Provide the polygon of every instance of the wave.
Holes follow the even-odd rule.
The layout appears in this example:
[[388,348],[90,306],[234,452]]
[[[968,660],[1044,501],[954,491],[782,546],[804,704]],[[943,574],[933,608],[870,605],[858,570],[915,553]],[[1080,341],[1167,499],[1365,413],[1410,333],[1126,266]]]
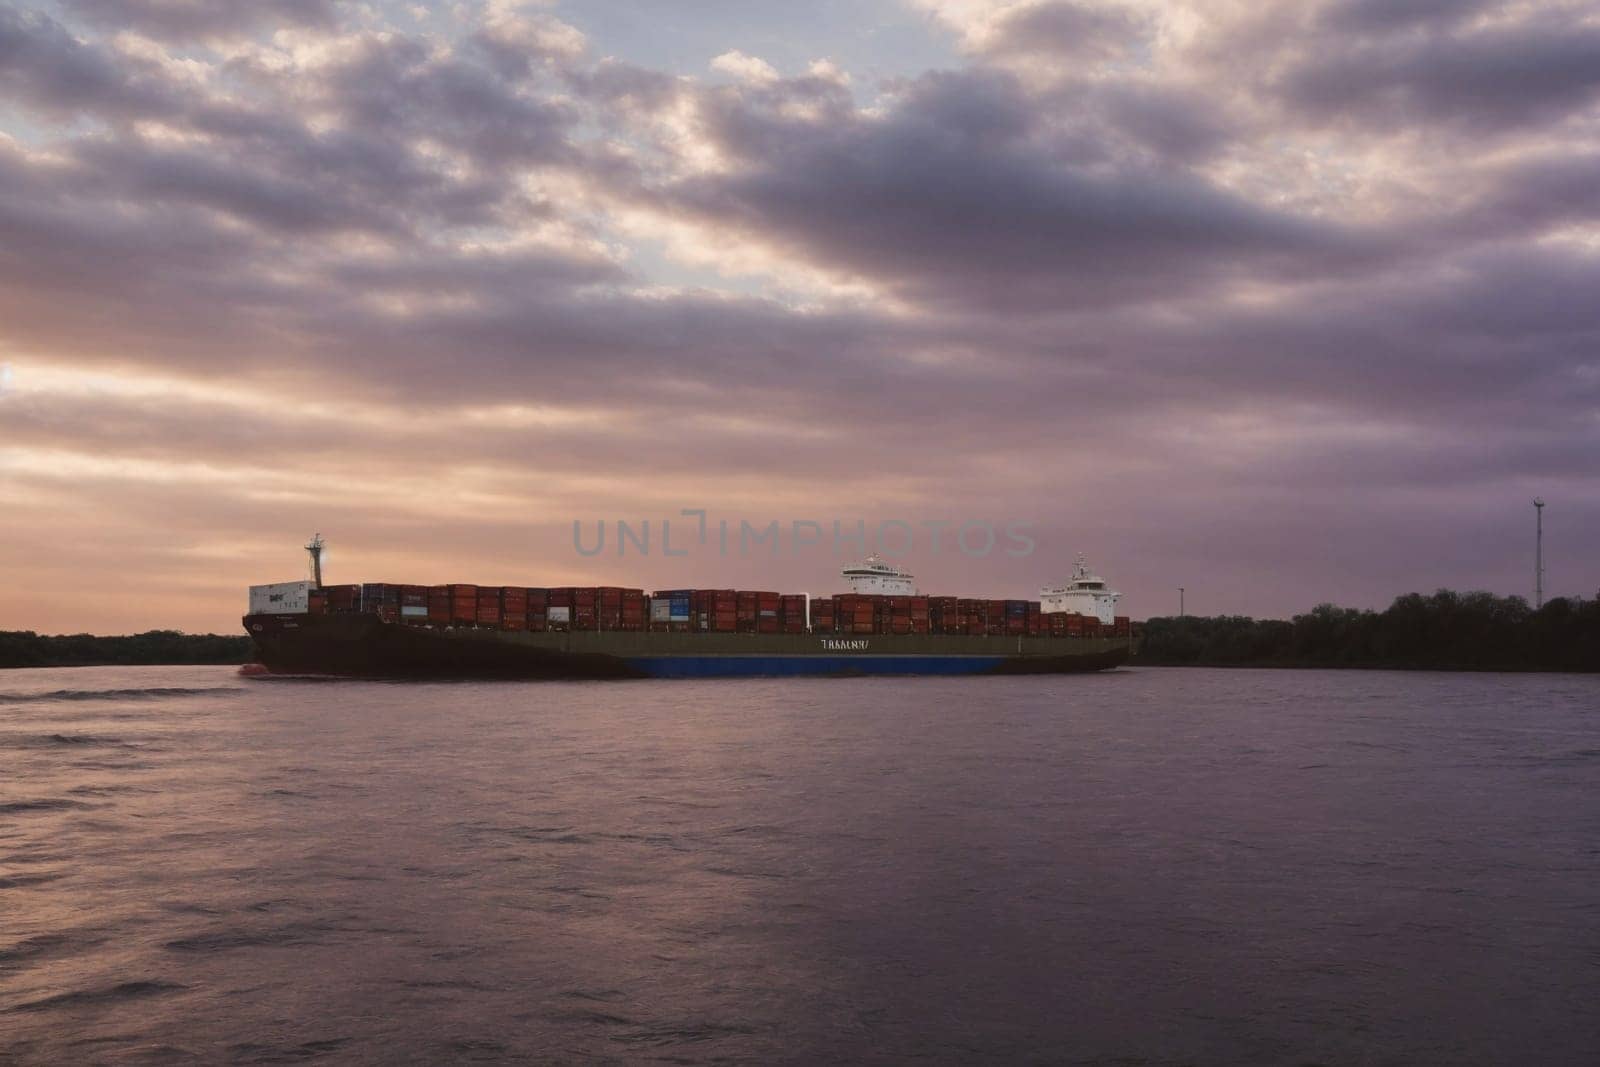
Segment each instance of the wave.
[[121,1001],[183,991],[188,987],[173,983],[158,981],[134,981],[103,988],[69,992],[19,1004],[10,1010],[14,1012],[44,1011],[56,1008]]
[[0,814],[13,814],[32,811],[50,811],[88,808],[92,806],[79,801],[57,798],[28,800],[0,803]]
[[173,699],[177,698],[243,692],[241,687],[207,687],[195,688],[173,687],[154,687],[152,688],[97,690],[60,690],[43,693],[0,693],[0,705],[57,702],[151,700]]
[[0,737],[0,748],[45,749],[65,748],[72,749],[103,747],[132,749],[140,747],[120,738],[86,734],[71,734],[54,733],[45,735]]

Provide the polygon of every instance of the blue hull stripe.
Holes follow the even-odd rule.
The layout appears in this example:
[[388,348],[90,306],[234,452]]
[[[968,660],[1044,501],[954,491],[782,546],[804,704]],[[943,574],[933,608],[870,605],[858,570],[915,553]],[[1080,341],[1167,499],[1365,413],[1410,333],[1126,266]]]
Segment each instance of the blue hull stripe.
[[653,677],[663,678],[752,676],[849,675],[956,675],[986,673],[995,669],[1007,659],[1001,656],[948,656],[926,655],[889,656],[857,655],[829,656],[752,656],[668,656],[627,658],[630,666]]

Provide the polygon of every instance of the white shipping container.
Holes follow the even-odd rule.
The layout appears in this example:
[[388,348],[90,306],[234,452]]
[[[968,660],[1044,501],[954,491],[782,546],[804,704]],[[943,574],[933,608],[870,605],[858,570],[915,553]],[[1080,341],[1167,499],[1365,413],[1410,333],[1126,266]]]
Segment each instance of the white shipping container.
[[412,617],[425,618],[428,614],[428,609],[424,606],[402,606],[400,612],[403,617]]
[[571,620],[571,609],[565,606],[559,607],[548,607],[548,621],[551,623],[569,623]]
[[309,609],[309,594],[311,590],[311,581],[297,581],[253,586],[249,587],[249,614],[306,614]]
[[650,618],[652,622],[665,622],[671,619],[671,602],[667,599],[652,598],[650,606]]

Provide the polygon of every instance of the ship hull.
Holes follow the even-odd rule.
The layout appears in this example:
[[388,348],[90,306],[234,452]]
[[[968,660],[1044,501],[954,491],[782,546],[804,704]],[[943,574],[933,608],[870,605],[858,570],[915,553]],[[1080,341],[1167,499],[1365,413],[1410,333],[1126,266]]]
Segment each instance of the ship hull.
[[934,635],[865,635],[625,632],[621,631],[529,632],[470,627],[439,628],[388,623],[370,615],[249,615],[243,626],[255,641],[258,660],[273,673],[389,678],[613,679],[808,676],[1048,674],[1107,670],[1126,663],[1133,650],[1130,638],[1071,638]]

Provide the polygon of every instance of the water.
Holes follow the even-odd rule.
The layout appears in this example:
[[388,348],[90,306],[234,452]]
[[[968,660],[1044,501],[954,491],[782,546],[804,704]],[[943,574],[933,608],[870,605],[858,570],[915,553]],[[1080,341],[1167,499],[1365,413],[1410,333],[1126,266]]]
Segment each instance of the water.
[[0,672],[0,1062],[868,1062],[1181,1064],[1579,1064],[1600,1054],[1600,677],[1178,670],[1054,678],[416,685],[242,679],[224,667]]

